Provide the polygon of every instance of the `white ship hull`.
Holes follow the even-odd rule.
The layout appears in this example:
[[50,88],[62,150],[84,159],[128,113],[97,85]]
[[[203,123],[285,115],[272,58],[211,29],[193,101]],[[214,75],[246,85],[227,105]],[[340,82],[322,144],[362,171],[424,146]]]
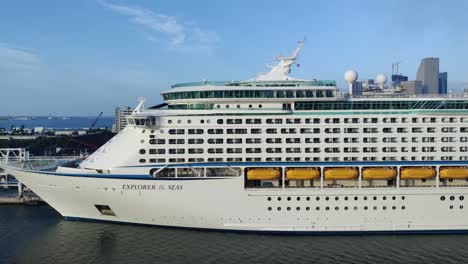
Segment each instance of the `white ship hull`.
[[[371,188],[305,189],[298,188],[293,190],[263,189],[245,190],[242,177],[213,179],[208,178],[167,180],[143,179],[118,179],[124,175],[108,175],[109,179],[90,175],[67,175],[63,173],[35,172],[7,168],[8,173],[12,174],[48,203],[67,219],[94,220],[176,227],[239,231],[311,233],[340,232],[356,233],[361,232],[441,232],[468,231],[468,213],[464,198],[468,195],[468,188],[389,188],[376,190]],[[103,215],[95,205],[107,205],[115,215]]]

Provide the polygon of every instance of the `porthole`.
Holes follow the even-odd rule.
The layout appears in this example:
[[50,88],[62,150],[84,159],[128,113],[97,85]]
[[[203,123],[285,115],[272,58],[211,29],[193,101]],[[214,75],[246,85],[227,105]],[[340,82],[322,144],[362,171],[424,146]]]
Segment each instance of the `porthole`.
[[354,200],[357,201],[358,199],[357,195],[356,197],[355,195]]
[[339,210],[339,207],[337,206],[336,205],[335,210]]
[[306,197],[306,200],[309,201],[310,201],[310,197]]
[[206,119],[206,123],[210,124],[209,123],[211,122],[209,118],[207,121]]
[[280,211],[281,211],[281,207],[277,207],[277,210]]
[[167,120],[168,124],[172,124],[172,120],[168,120],[168,122]]
[[369,208],[366,206],[364,206],[364,210],[367,210]]
[[347,201],[348,201],[348,197],[345,197],[344,200]]
[[252,108],[252,105],[249,105],[249,108]]
[[162,128],[160,131],[160,134],[163,134],[164,132],[164,130]]
[[387,199],[386,196],[383,196],[382,199],[385,200]]
[[328,201],[329,199],[329,197],[326,197],[325,200]]
[[300,197],[297,197],[297,201],[300,201]]
[[367,196],[364,196],[364,200],[367,200]]
[[347,210],[348,210],[348,206],[345,206],[344,209]]
[[262,108],[262,105],[261,104],[257,107]]
[[319,211],[320,209],[321,208],[317,206],[316,209],[316,211]]
[[296,207],[296,210],[299,211],[300,209],[300,207]]
[[290,201],[291,201],[291,197],[287,197],[287,200]]
[[356,206],[354,206],[354,210],[358,210],[358,207]]
[[291,209],[291,207],[287,207],[287,210],[290,211]]
[[268,210],[271,211],[272,209],[272,207],[268,207]]
[[270,201],[272,200],[271,197],[268,197],[267,200]]
[[316,197],[316,201],[319,201],[320,199],[320,197]]
[[401,199],[404,200],[405,200],[405,196],[402,196]]
[[460,205],[459,208],[462,209],[463,209],[463,205]]
[[310,207],[306,207],[306,210],[309,211],[310,209]]
[[217,108],[220,108],[220,105],[217,105]]
[[327,207],[324,208],[327,210],[331,209],[327,206]]
[[191,124],[192,121],[191,120],[187,120],[187,123],[190,124]]
[[449,182],[453,182],[453,179],[451,178],[450,177]]
[[142,133],[145,133],[145,130],[142,130]]
[[203,124],[205,123],[205,120],[201,119],[203,120],[200,120],[200,123]]
[[229,105],[226,105],[226,108],[229,108]]
[[401,209],[404,210],[407,208],[404,206],[402,206]]
[[453,209],[453,205],[451,205],[450,204],[449,209]]
[[445,199],[445,196],[441,196],[440,199],[442,201],[446,200]]
[[144,153],[145,155],[146,151],[145,149],[141,149],[140,148],[139,153],[143,155]]
[[339,199],[339,197],[335,197],[335,200],[338,201]]
[[240,105],[237,105],[237,108],[240,108]]
[[396,208],[396,206],[392,206],[392,209],[395,210]]
[[183,122],[180,120],[178,120],[178,124],[181,124]]
[[153,130],[151,130],[151,134],[154,134],[155,131]]
[[146,160],[144,159],[140,159],[139,162],[142,163],[146,163]]
[[281,197],[278,197],[277,200],[280,201],[281,201]]
[[464,199],[464,196],[460,196],[459,199],[461,201],[465,200]]
[[140,142],[143,143],[146,141],[142,139]]
[[394,196],[392,196],[392,200],[396,200],[396,197]]
[[385,206],[383,206],[383,210],[386,210],[388,208]]
[[374,206],[373,209],[376,210],[377,210],[377,206]]
[[378,199],[377,198],[375,195],[373,198],[374,201]]
[[450,200],[452,201],[456,198],[454,196],[450,196]]

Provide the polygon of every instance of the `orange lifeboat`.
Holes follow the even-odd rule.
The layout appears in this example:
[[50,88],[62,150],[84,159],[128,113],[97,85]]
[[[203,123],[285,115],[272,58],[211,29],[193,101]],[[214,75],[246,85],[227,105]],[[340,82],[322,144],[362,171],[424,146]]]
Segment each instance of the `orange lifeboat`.
[[468,178],[468,167],[440,167],[439,173],[439,177],[442,179],[463,179]]
[[404,167],[402,168],[401,169],[400,178],[403,179],[425,179],[432,178],[436,176],[436,170],[432,167]]
[[249,168],[247,172],[247,179],[250,180],[275,180],[280,178],[280,169],[276,168]]
[[320,178],[320,171],[316,168],[288,168],[286,171],[286,178],[289,180],[309,180],[316,179]]
[[394,168],[388,167],[367,167],[362,169],[362,178],[365,180],[386,180],[395,178],[397,174],[397,172]]
[[324,171],[324,178],[327,180],[344,180],[353,179],[357,178],[359,173],[357,168],[349,167],[337,167],[335,168],[325,168]]

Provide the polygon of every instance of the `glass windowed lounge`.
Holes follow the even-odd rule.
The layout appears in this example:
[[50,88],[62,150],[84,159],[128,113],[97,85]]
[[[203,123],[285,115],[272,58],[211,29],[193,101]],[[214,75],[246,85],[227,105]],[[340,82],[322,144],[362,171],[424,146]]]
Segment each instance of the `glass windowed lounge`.
[[322,90],[220,90],[198,91],[170,92],[163,94],[164,101],[165,100],[198,99],[205,99],[214,98],[218,99],[229,98],[331,98],[336,97],[336,89],[324,89]]

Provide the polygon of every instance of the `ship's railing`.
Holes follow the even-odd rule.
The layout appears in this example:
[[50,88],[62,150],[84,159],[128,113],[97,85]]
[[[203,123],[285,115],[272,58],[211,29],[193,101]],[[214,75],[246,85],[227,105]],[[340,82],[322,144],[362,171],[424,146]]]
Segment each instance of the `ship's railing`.
[[[382,98],[412,98],[417,99],[415,98],[430,99],[464,99],[468,98],[468,93],[445,94],[384,94],[374,93],[376,94],[364,95],[354,95],[350,96],[349,94],[343,94],[340,96],[347,98],[363,99]],[[339,96],[337,95],[337,97],[341,97]]]
[[44,170],[51,170],[56,168],[62,164],[79,158],[75,156],[36,156],[26,160],[21,160],[9,159],[8,163],[0,160],[0,163],[4,163],[9,166],[22,169],[39,171]]

